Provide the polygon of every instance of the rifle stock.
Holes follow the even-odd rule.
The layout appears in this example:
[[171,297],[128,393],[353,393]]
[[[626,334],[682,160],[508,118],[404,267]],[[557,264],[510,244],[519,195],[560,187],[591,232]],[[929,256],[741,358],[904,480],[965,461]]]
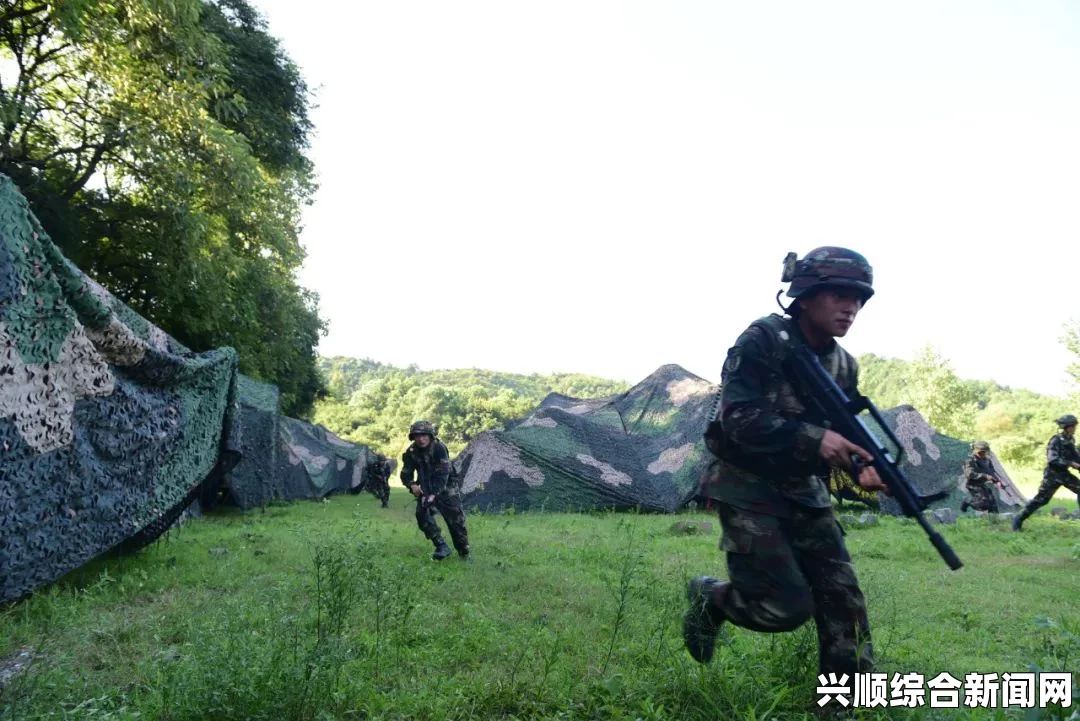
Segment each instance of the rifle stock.
[[[946,496],[948,491],[927,495],[919,495],[899,466],[903,448],[873,403],[861,394],[850,400],[819,360],[817,355],[800,342],[793,350],[794,365],[799,380],[828,422],[830,429],[869,452],[873,457],[872,465],[906,516],[915,519],[928,535],[933,545],[952,570],[958,570],[963,564],[946,541],[929,523],[923,515],[929,504]],[[897,458],[893,458],[891,453],[870,430],[859,415],[863,410],[867,410],[897,449]],[[854,478],[858,478],[864,463],[860,457],[852,456]]]

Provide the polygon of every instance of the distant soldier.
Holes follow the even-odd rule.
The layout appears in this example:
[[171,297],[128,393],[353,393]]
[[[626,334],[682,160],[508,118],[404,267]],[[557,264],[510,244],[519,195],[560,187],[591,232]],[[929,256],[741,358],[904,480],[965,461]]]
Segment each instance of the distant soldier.
[[972,445],[973,452],[965,462],[963,470],[970,499],[965,499],[961,504],[961,512],[965,512],[969,507],[978,511],[999,512],[997,501],[992,486],[1003,488],[1003,483],[997,475],[989,456],[990,446],[986,441],[978,441]]
[[389,479],[391,472],[391,464],[388,458],[380,452],[374,460],[367,465],[367,490],[380,500],[383,508],[388,507],[390,490],[389,485]]
[[1064,486],[1078,495],[1078,505],[1080,505],[1080,480],[1068,471],[1072,469],[1080,469],[1080,456],[1075,445],[1074,436],[1078,420],[1074,415],[1069,414],[1055,420],[1061,430],[1050,439],[1047,445],[1047,459],[1042,482],[1035,496],[1014,519],[1012,526],[1013,531],[1020,531],[1023,521],[1040,508],[1048,503],[1059,487]]
[[438,510],[445,520],[456,550],[465,561],[469,559],[469,547],[465,516],[460,500],[450,485],[452,470],[448,449],[437,437],[437,429],[428,421],[417,421],[411,425],[409,435],[411,443],[402,456],[403,465],[400,475],[401,481],[417,499],[416,517],[419,528],[435,545],[434,560],[442,560],[452,553],[447,545],[433,516],[433,511]]

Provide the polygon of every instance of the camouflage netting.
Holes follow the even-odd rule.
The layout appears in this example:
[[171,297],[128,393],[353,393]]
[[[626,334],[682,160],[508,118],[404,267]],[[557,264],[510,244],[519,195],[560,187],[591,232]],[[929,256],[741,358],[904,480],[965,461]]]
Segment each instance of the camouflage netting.
[[274,485],[279,497],[286,499],[319,499],[336,492],[359,491],[366,482],[366,465],[376,457],[368,447],[346,442],[325,428],[281,415],[279,422],[280,427],[277,469]]
[[16,599],[122,543],[128,548],[152,541],[196,498],[205,479],[217,480],[237,456],[232,437],[237,355],[230,348],[194,354],[128,308],[65,259],[41,227],[12,181],[0,174],[0,558],[0,602]]
[[136,550],[159,537],[186,512],[215,501],[219,492],[244,509],[275,499],[317,498],[363,486],[370,450],[339,439],[324,428],[279,415],[279,389],[237,373],[237,355],[230,347],[196,354],[130,309],[62,256],[40,226],[12,181],[0,174],[0,602],[15,600],[111,549]]
[[280,394],[277,386],[257,381],[241,374],[237,383],[240,425],[240,444],[242,459],[226,476],[224,487],[228,501],[243,509],[264,505],[281,494],[278,469],[281,444],[279,440],[279,406]]
[[368,447],[344,441],[323,427],[279,414],[280,394],[276,385],[258,382],[240,373],[238,377],[239,435],[242,457],[225,478],[222,490],[227,501],[243,509],[265,505],[273,500],[319,499],[336,492],[360,492],[367,483],[366,466],[376,456]]
[[704,462],[702,438],[716,386],[675,365],[665,365],[626,393],[599,399],[578,399],[556,394],[549,395],[535,412],[509,425],[506,430],[479,434],[453,462],[462,479],[462,500],[466,508],[483,510],[542,509],[552,511],[610,509],[673,512],[687,492],[696,487]]
[[[905,448],[901,466],[906,476],[921,493],[929,494],[948,489],[949,496],[931,504],[931,508],[951,507],[956,512],[967,495],[962,466],[972,451],[969,444],[938,432],[932,428],[918,411],[910,405],[902,405],[881,413],[892,432]],[[901,512],[896,501],[880,493],[873,493],[871,498],[852,484],[847,474],[837,473],[832,480],[833,488],[848,499],[862,501],[884,513],[900,516]],[[1017,511],[1026,500],[1008,476],[998,459],[991,453],[993,464],[1005,486],[1004,490],[994,489],[1001,512]],[[866,423],[887,448],[893,449],[885,435],[869,416],[864,416]]]

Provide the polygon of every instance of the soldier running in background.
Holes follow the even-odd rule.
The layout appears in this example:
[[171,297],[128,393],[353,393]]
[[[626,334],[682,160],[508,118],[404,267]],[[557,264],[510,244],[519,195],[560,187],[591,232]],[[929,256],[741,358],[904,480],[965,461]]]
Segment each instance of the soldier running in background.
[[380,500],[383,508],[387,508],[390,494],[389,481],[391,470],[391,461],[380,452],[373,461],[368,464],[366,469],[367,477],[366,489]]
[[1057,418],[1056,422],[1061,430],[1050,439],[1047,445],[1047,459],[1042,482],[1035,496],[1013,520],[1012,529],[1019,532],[1023,522],[1037,510],[1048,503],[1059,488],[1064,486],[1078,495],[1078,505],[1080,505],[1080,479],[1070,473],[1070,469],[1080,469],[1080,454],[1077,450],[1074,438],[1077,422],[1076,416],[1070,414]]

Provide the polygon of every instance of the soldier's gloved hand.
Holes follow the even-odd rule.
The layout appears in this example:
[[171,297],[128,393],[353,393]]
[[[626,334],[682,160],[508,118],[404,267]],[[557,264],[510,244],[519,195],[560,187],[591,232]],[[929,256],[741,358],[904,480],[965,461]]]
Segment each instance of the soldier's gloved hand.
[[416,497],[420,497],[422,492],[420,486],[417,484],[412,484],[410,487],[410,492]]

